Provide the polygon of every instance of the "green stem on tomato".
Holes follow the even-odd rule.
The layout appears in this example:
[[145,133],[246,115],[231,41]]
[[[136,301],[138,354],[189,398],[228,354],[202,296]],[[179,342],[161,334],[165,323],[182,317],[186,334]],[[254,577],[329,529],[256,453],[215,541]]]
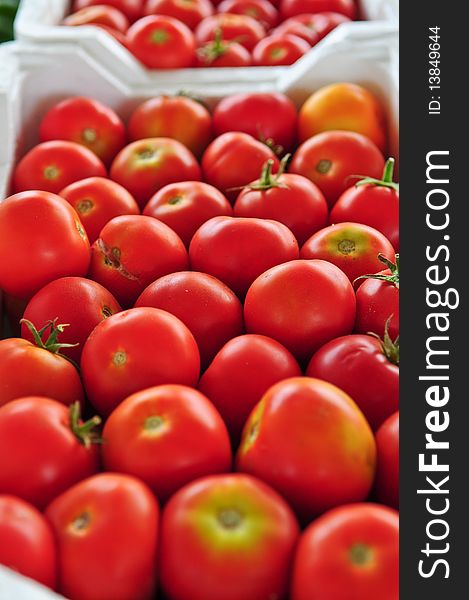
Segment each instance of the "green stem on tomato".
[[361,179],[355,185],[357,187],[362,185],[369,184],[389,188],[399,192],[399,184],[394,182],[393,181],[393,177],[395,161],[391,156],[386,162],[383,172],[382,179],[377,179],[365,176],[356,176]]
[[69,409],[70,425],[72,432],[82,445],[88,448],[93,444],[103,443],[103,440],[98,432],[94,431],[97,426],[101,424],[101,418],[96,415],[84,422],[81,422],[80,417],[80,403],[77,401],[70,405]]

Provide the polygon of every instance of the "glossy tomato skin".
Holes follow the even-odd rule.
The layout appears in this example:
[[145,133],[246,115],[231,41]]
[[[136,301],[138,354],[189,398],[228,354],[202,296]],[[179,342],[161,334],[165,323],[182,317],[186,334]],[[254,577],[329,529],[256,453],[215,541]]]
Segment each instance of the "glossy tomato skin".
[[267,30],[277,25],[279,18],[278,10],[267,0],[224,0],[217,6],[217,11],[221,13],[242,14],[253,18],[260,22],[265,28]]
[[103,25],[124,34],[129,26],[129,22],[126,16],[119,10],[111,6],[101,5],[90,6],[85,7],[67,16],[62,22],[63,25],[70,26],[97,25]]
[[81,360],[82,376],[87,396],[101,414],[108,415],[125,398],[131,394],[149,387],[169,383],[186,385],[196,388],[199,376],[200,360],[197,344],[189,330],[177,317],[158,309],[140,307],[117,313],[99,324],[93,331],[85,344]]
[[90,248],[88,239],[75,210],[64,200],[54,194],[38,191],[30,191],[11,196],[0,204],[0,254],[3,258],[0,262],[0,288],[13,296],[23,299],[28,299],[44,285],[62,276],[84,276],[87,272],[90,260]]
[[345,503],[365,500],[369,494],[375,474],[376,448],[373,434],[364,416],[350,397],[337,387],[318,379],[303,377],[282,380],[270,388],[252,412],[244,428],[242,441],[237,454],[237,470],[248,473],[261,479],[282,494],[302,519],[307,521],[331,508]]
[[386,418],[399,409],[399,367],[388,359],[384,353],[379,340],[371,336],[358,334],[335,338],[323,346],[313,355],[306,372],[307,376],[325,380],[337,386],[345,392],[353,399],[364,414],[373,430],[376,431]]
[[212,68],[250,66],[252,63],[252,58],[250,52],[240,44],[236,42],[210,41],[198,47],[197,54],[196,66],[201,67],[214,67]]
[[204,19],[200,22],[195,31],[195,38],[198,46],[201,46],[215,39],[217,30],[221,30],[221,36],[224,41],[235,41],[251,52],[254,47],[265,35],[265,28],[255,19],[249,16],[237,14],[225,13],[219,13]]
[[285,346],[302,363],[308,360],[321,345],[338,336],[351,333],[355,317],[355,299],[353,289],[346,275],[336,266],[321,260],[296,260],[272,268],[258,277],[248,290],[244,307],[245,324],[247,332],[270,336]]
[[[104,319],[120,311],[121,307],[111,293],[101,285],[88,279],[79,277],[64,277],[53,281],[45,286],[34,295],[29,302],[24,312],[24,318],[32,322],[38,330],[48,321],[57,319],[57,323],[69,324],[58,337],[60,343],[79,345],[74,347],[60,349],[62,354],[79,363],[84,344],[94,327]],[[34,338],[24,322],[21,326],[21,336],[32,343]],[[48,334],[46,332],[43,337],[44,343]]]
[[238,474],[230,474],[203,478],[182,488],[168,503],[163,513],[160,548],[161,579],[163,588],[169,600],[266,600],[286,597],[293,550],[298,538],[299,530],[294,514],[282,498],[268,486],[249,476]]
[[367,174],[374,178],[380,178],[385,164],[383,155],[373,142],[361,134],[345,131],[327,131],[316,135],[303,142],[296,151],[289,168],[290,172],[296,173],[307,177],[317,185],[325,195],[330,207],[334,205],[340,195],[353,183],[350,178],[355,175]]
[[193,31],[201,20],[213,14],[214,10],[212,4],[209,0],[146,0],[144,7],[144,15],[166,15],[177,19],[183,23]]
[[397,509],[399,508],[399,412],[397,411],[385,420],[376,433],[376,440],[378,456],[377,470],[374,489],[374,494],[378,501]]
[[[372,332],[383,338],[386,321],[391,317],[389,324],[388,332],[393,342],[399,334],[399,288],[393,283],[375,279],[365,279],[356,291],[357,309],[355,327],[356,333],[365,333]],[[391,276],[390,270],[380,271],[380,274]]]
[[308,13],[335,12],[340,13],[351,19],[355,19],[357,15],[357,8],[355,0],[281,0],[280,8],[282,16],[286,18],[301,14]]
[[322,516],[309,526],[301,537],[296,554],[293,573],[292,600],[337,600],[344,597],[344,590],[347,590],[347,600],[399,600],[399,520],[397,512],[389,508],[375,504],[358,503],[335,508]]
[[301,375],[301,369],[292,354],[284,347],[273,339],[263,336],[251,334],[246,334],[230,340],[223,346],[201,378],[199,384],[199,390],[208,397],[221,414],[230,432],[234,447],[238,446],[243,427],[252,410],[271,386],[284,379]]
[[294,63],[310,50],[311,45],[304,39],[296,35],[288,33],[278,33],[266,37],[259,42],[253,50],[253,63],[257,66],[275,66],[290,65]]
[[103,228],[98,239],[92,246],[92,254],[89,273],[89,277],[110,290],[122,306],[131,307],[142,292],[152,281],[166,274],[188,269],[188,255],[183,243],[171,228],[154,218],[142,215],[128,215],[114,218]]
[[297,259],[299,254],[298,245],[293,233],[284,225],[276,221],[264,219],[227,217],[214,217],[199,228],[192,239],[189,250],[189,255],[192,269],[207,273],[221,280],[242,299],[253,281],[268,269],[276,265]]
[[103,447],[103,460],[106,471],[126,473],[137,477],[149,485],[160,501],[164,502],[183,486],[200,477],[227,472],[231,469],[232,459],[229,437],[223,420],[209,400],[198,391],[185,386],[175,385],[163,385],[144,390],[126,398],[111,414],[107,420],[103,432],[103,437],[106,441]]
[[292,19],[288,19],[282,23],[272,31],[271,35],[282,37],[287,34],[296,36],[302,38],[312,47],[320,41],[320,37],[316,30],[299,21],[295,21]]
[[341,24],[350,21],[351,19],[340,13],[328,11],[317,13],[305,13],[296,15],[284,21],[285,23],[292,22],[298,22],[304,24],[307,28],[311,29],[318,34],[320,40],[322,39],[336,27]]
[[172,273],[158,279],[152,283],[144,290],[135,303],[135,307],[152,307],[164,310],[176,316],[184,323],[194,336],[200,352],[202,369],[206,367],[218,351],[228,340],[243,333],[244,329],[242,305],[234,293],[224,284],[214,277],[205,273],[191,271]]
[[50,526],[41,513],[32,505],[15,496],[1,494],[0,499],[0,564],[5,566],[50,588],[55,589],[57,580],[57,558],[54,538]]
[[72,485],[98,471],[99,461],[96,445],[91,444],[88,448],[77,438],[71,427],[70,412],[63,404],[48,398],[36,396],[31,396],[18,399],[0,407],[0,493],[13,494],[33,504],[41,510],[57,496]]
[[60,591],[68,597],[84,600],[150,600],[155,592],[156,584],[156,562],[158,542],[159,514],[158,502],[147,486],[142,482],[127,475],[103,473],[89,478],[68,489],[48,506],[45,514],[54,529],[59,551],[59,567]]
[[[142,16],[142,0],[106,0],[106,5],[108,5],[116,8],[125,14],[131,23]],[[73,10],[76,11],[88,6],[101,5],[103,4],[103,0],[75,0],[73,6]]]

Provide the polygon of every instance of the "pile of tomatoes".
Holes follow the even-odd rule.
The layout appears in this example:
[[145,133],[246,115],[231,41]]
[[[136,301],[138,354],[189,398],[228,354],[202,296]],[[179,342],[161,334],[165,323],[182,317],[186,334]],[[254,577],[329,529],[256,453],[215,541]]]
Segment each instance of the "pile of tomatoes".
[[152,69],[169,69],[195,67],[224,67],[289,65],[295,62],[338,25],[357,18],[357,6],[355,0],[105,0],[74,0],[72,14],[64,18],[63,25],[70,26],[93,25],[105,30],[122,44],[146,67]]
[[13,335],[0,341],[0,562],[75,600],[347,600],[398,600],[398,480],[399,272],[398,184],[393,182],[393,160],[383,157],[387,149],[386,120],[379,100],[359,84],[338,83],[316,90],[299,109],[281,93],[239,94],[222,99],[212,110],[188,96],[154,97],[137,106],[125,124],[113,109],[85,96],[66,98],[42,114],[37,144],[19,160],[12,175],[12,195],[0,203],[0,286]]

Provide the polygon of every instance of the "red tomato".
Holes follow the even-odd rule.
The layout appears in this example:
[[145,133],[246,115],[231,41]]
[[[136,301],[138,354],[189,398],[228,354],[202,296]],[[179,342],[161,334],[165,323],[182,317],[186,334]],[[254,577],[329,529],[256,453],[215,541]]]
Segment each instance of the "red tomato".
[[92,25],[96,28],[102,29],[115,39],[117,41],[124,46],[126,46],[126,41],[125,34],[122,33],[115,29],[105,26],[107,25],[102,25],[96,23]]
[[141,215],[128,215],[113,218],[102,230],[99,238],[93,245],[89,274],[90,278],[107,288],[117,299],[122,306],[130,307],[147,286],[157,278],[172,272],[188,269],[188,257],[187,252],[180,238],[168,226],[154,218]]
[[305,176],[318,185],[325,196],[331,208],[342,193],[350,186],[352,177],[366,173],[371,177],[378,178],[381,174],[385,164],[383,155],[374,143],[363,135],[347,131],[328,131],[315,135],[299,146],[288,169],[292,172]]
[[296,21],[292,19],[288,19],[272,31],[271,35],[282,38],[287,34],[296,36],[306,41],[312,47],[320,41],[320,37],[316,30],[303,23]]
[[284,379],[301,375],[300,367],[289,351],[276,341],[264,336],[247,334],[232,339],[225,344],[215,357],[213,361],[201,378],[199,384],[200,391],[206,395],[220,412],[230,432],[234,445],[238,445],[243,427],[251,411],[260,400],[265,392],[274,384]]
[[221,31],[221,38],[226,41],[235,41],[243,46],[250,52],[265,35],[265,29],[260,23],[250,16],[227,13],[220,13],[206,18],[198,25],[195,31],[195,38],[198,46],[202,46],[208,42],[216,39],[217,31]]
[[197,66],[202,67],[242,67],[251,65],[252,61],[250,52],[240,44],[232,41],[228,42],[220,39],[216,39],[207,43],[198,48],[197,53]]
[[248,134],[239,132],[229,132],[217,137],[207,148],[202,158],[202,169],[204,178],[206,182],[216,187],[226,195],[228,199],[234,201],[240,188],[255,180],[260,172],[264,163],[269,159],[273,160],[275,172],[278,168],[279,163],[277,158],[271,149]]
[[306,529],[299,543],[295,559],[291,600],[336,600],[344,597],[344,589],[348,600],[397,600],[399,596],[399,519],[397,511],[378,505],[361,503],[333,509],[319,518]]
[[[105,4],[116,8],[125,14],[131,23],[142,16],[142,0],[105,0]],[[73,7],[73,13],[85,7],[97,5],[102,5],[104,0],[74,0]]]
[[118,313],[101,322],[93,331],[85,344],[81,360],[81,370],[87,396],[100,413],[107,415],[125,398],[131,394],[152,386],[170,383],[186,385],[196,388],[199,376],[200,360],[197,345],[189,329],[176,317],[160,309],[140,307]]
[[215,276],[228,286],[241,298],[245,295],[249,287],[257,277],[272,267],[298,258],[298,245],[293,234],[285,225],[273,220],[250,218],[214,217],[201,226],[192,239],[189,250],[189,255],[192,268]]
[[375,272],[380,269],[382,264],[378,258],[380,253],[391,257],[394,253],[393,246],[386,237],[377,230],[362,224],[345,222],[330,226],[318,231],[308,239],[301,249],[300,256],[304,259],[320,259],[328,261],[337,266],[348,276],[352,283],[359,277],[366,274]]
[[257,66],[273,66],[290,65],[294,63],[307,53],[311,47],[309,43],[296,35],[286,33],[279,35],[271,35],[266,37],[257,44],[253,51],[253,63]]
[[144,15],[166,15],[177,19],[185,24],[192,30],[205,18],[213,14],[214,10],[210,0],[146,0],[144,10]]
[[176,140],[168,138],[148,138],[133,142],[124,147],[115,158],[111,166],[110,173],[110,178],[122,185],[132,194],[142,209],[154,193],[169,183],[191,180],[201,180],[200,168],[193,154],[182,144]]
[[399,185],[392,181],[393,175],[394,159],[390,158],[386,164],[382,179],[365,178],[345,191],[339,198],[332,209],[330,216],[330,223],[338,223],[346,221],[359,222],[375,228],[386,236],[392,244],[395,251],[399,252]]
[[244,308],[245,324],[248,332],[266,335],[280,342],[302,362],[309,359],[315,350],[331,339],[352,332],[355,315],[355,297],[352,286],[344,273],[333,264],[320,260],[295,260],[268,270],[257,278],[249,289],[246,298]]
[[51,193],[38,191],[30,191],[11,196],[0,203],[0,280],[0,288],[11,295],[27,300],[44,285],[62,276],[84,276],[87,272],[90,260],[90,248],[88,239],[76,212],[65,200]]
[[376,437],[378,456],[378,461],[374,492],[377,499],[381,502],[397,509],[399,508],[399,412],[394,412],[380,427],[377,432]]
[[291,150],[295,143],[295,131],[297,119],[296,107],[286,95],[276,92],[268,93],[245,93],[228,96],[220,101],[213,112],[213,123],[215,135],[219,136],[224,133],[235,130],[249,134],[255,138],[267,143],[272,147],[279,145],[286,151]]
[[0,493],[12,494],[24,499],[41,509],[61,493],[75,483],[97,472],[99,468],[98,454],[91,428],[100,422],[97,417],[84,424],[79,419],[79,407],[78,403],[69,408],[60,403],[48,398],[36,396],[29,396],[8,403],[0,408]]
[[319,35],[319,39],[322,39],[336,27],[341,24],[350,21],[351,19],[340,13],[328,11],[324,12],[316,13],[305,13],[296,15],[284,21],[284,23],[299,22]]
[[298,525],[292,511],[281,497],[263,483],[245,475],[231,474],[203,478],[181,489],[168,503],[163,513],[160,545],[161,583],[166,594],[170,599],[213,600],[267,600],[286,597],[293,551],[299,535]]
[[336,12],[344,15],[350,19],[355,19],[357,15],[357,6],[355,0],[281,0],[280,8],[282,16],[286,18],[301,14],[308,13]]
[[167,275],[158,279],[146,288],[135,303],[136,307],[152,307],[164,310],[178,317],[192,333],[197,343],[201,357],[201,363],[203,368],[207,366],[218,351],[228,340],[243,333],[244,327],[242,305],[233,292],[222,282],[208,274],[197,272],[181,272]]
[[260,179],[244,188],[236,200],[234,207],[234,216],[239,217],[253,217],[276,220],[287,226],[295,236],[300,246],[314,233],[327,224],[328,211],[327,202],[318,187],[306,178],[299,175],[282,173],[272,177],[270,160],[263,168]]
[[187,68],[193,66],[195,59],[195,41],[193,33],[183,22],[168,16],[156,15],[141,18],[129,28],[126,35],[126,44],[131,53],[146,67],[150,69],[164,69]]
[[232,458],[228,433],[221,417],[208,399],[196,390],[181,385],[164,385],[150,388],[126,398],[110,415],[103,431],[103,459],[106,470],[134,475],[149,485],[163,503],[184,485],[203,476],[226,472],[231,469]]
[[373,430],[377,429],[387,417],[396,411],[399,406],[399,354],[398,349],[388,338],[384,343],[369,335],[348,335],[332,340],[320,348],[312,358],[306,372],[308,376],[324,380],[334,384],[348,394],[353,399],[364,414]]
[[302,519],[308,520],[330,508],[346,503],[365,500],[369,494],[375,474],[376,450],[373,434],[364,416],[350,397],[337,387],[318,379],[302,377],[283,380],[271,387],[251,413],[243,432],[243,437],[237,456],[237,469],[258,477],[276,489],[289,503]]
[[106,170],[103,163],[91,150],[75,142],[57,140],[45,142],[37,145],[24,156],[17,164],[13,174],[13,188],[15,193],[30,190],[40,190],[57,193],[66,186],[78,180],[95,176],[106,177]]
[[203,223],[216,216],[232,216],[233,210],[225,196],[218,190],[212,186],[202,182],[187,181],[168,185],[158,191],[150,200],[144,209],[143,214],[153,217],[165,223],[177,233],[185,245],[189,247],[190,241],[197,230]]
[[0,495],[0,564],[16,571],[27,577],[31,578],[46,586],[55,589],[57,576],[56,570],[57,562],[55,542],[51,528],[43,516],[35,507],[19,498],[8,495]]
[[[24,312],[24,318],[31,322],[38,328],[47,322],[56,320],[67,325],[59,334],[59,343],[64,344],[71,344],[75,347],[62,347],[60,353],[79,363],[84,343],[96,325],[106,318],[117,312],[121,311],[121,308],[110,292],[99,284],[91,280],[79,277],[64,277],[51,282],[36,293],[29,302]],[[21,328],[22,337],[32,342],[34,341],[34,336],[23,321]],[[48,333],[44,332],[42,339],[45,344]]]
[[118,474],[102,473],[89,478],[70,488],[54,500],[47,508],[46,515],[54,530],[59,550],[59,569],[60,591],[68,597],[84,600],[148,600],[154,597],[156,585],[156,569],[159,510],[157,500],[144,483],[132,477]]
[[275,27],[279,20],[279,14],[275,7],[267,0],[224,0],[218,5],[217,10],[220,13],[226,13],[246,15],[253,18],[261,23],[267,30],[273,27]]
[[62,24],[67,26],[100,25],[104,25],[120,32],[125,33],[129,26],[129,21],[125,15],[119,10],[111,6],[103,5],[96,5],[82,8],[76,12],[71,14],[64,19]]

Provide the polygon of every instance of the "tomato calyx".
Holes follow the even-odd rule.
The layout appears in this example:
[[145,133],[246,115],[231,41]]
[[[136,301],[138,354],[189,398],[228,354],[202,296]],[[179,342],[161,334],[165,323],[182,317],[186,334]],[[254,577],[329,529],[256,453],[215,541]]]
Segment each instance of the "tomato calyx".
[[218,512],[217,519],[223,529],[232,530],[239,528],[243,521],[243,516],[239,510],[232,508],[225,508]]
[[356,176],[361,179],[355,185],[356,188],[362,185],[369,184],[377,186],[386,187],[395,191],[399,193],[399,184],[394,182],[393,181],[393,175],[395,162],[394,158],[390,157],[386,162],[381,180],[365,176]]
[[137,277],[128,271],[121,262],[121,253],[119,248],[116,247],[110,248],[100,237],[96,242],[97,247],[103,256],[104,263],[109,267],[116,269],[123,277],[130,280],[137,281],[139,277]]
[[394,285],[399,289],[399,254],[395,254],[395,263],[388,259],[382,254],[378,254],[378,259],[390,270],[391,274],[387,275],[382,273],[370,274],[363,275],[355,279],[353,283],[361,279],[374,279],[378,280],[385,281]]
[[95,429],[99,425],[101,424],[101,418],[97,415],[96,415],[84,422],[81,421],[80,416],[80,403],[77,401],[70,405],[69,409],[70,427],[73,433],[78,440],[85,448],[89,448],[93,444],[99,444],[104,442],[100,435]]
[[82,132],[81,138],[82,137],[83,142],[90,144],[94,143],[97,139],[97,133],[95,129],[91,128],[85,128]]
[[247,185],[244,189],[248,189],[260,191],[266,191],[273,188],[283,188],[288,189],[288,186],[280,181],[280,177],[284,174],[287,163],[290,157],[289,153],[281,160],[278,172],[274,176],[272,173],[272,168],[274,164],[273,159],[268,159],[262,168],[259,180],[251,184]]
[[393,342],[389,334],[389,326],[392,319],[394,315],[391,314],[386,321],[384,330],[384,334],[383,338],[382,338],[373,332],[368,332],[368,336],[369,335],[375,338],[380,342],[381,348],[384,354],[389,361],[394,365],[399,366],[400,357],[400,353],[399,334]]
[[[58,337],[64,330],[64,328],[69,326],[69,324],[57,324],[58,318],[46,322],[46,323],[41,329],[37,330],[34,324],[29,320],[22,318],[19,324],[25,324],[33,337],[36,346],[68,360],[70,362],[79,370],[78,365],[71,359],[60,352],[62,348],[71,348],[76,347],[80,344],[61,343],[58,341]],[[41,339],[49,328],[50,332],[45,342]]]
[[[265,145],[278,157],[282,156],[284,149],[282,145],[276,144],[273,138],[266,138],[258,129],[258,140]],[[286,155],[286,161],[287,163],[291,155]]]
[[360,543],[356,543],[350,548],[349,553],[349,557],[353,564],[359,567],[365,567],[370,565],[373,561],[374,557],[374,553],[372,549],[367,545]]
[[229,48],[236,40],[228,41],[222,39],[222,28],[217,28],[214,35],[214,40],[205,45],[197,50],[198,55],[203,62],[210,64],[222,56],[227,52]]

